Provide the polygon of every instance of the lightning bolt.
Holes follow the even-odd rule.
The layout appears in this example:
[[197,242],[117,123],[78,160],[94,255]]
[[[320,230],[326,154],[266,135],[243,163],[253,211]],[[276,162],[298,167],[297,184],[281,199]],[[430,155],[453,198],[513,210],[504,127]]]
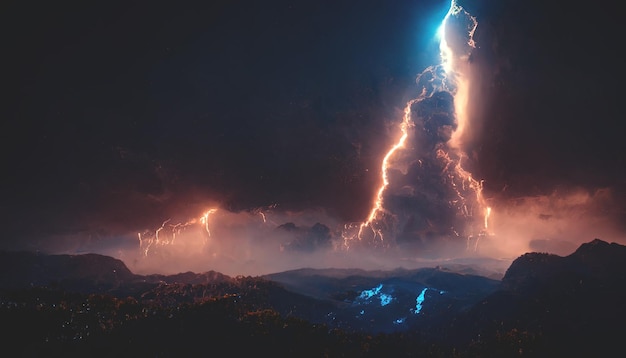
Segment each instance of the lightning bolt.
[[[410,130],[416,126],[412,119],[411,107],[417,103],[431,97],[434,93],[444,91],[450,93],[454,99],[454,114],[456,127],[445,146],[455,153],[454,159],[440,147],[437,151],[437,158],[445,165],[442,174],[449,176],[448,180],[456,194],[456,198],[450,201],[451,205],[455,205],[463,217],[473,217],[475,208],[468,208],[464,192],[469,190],[475,193],[475,201],[479,207],[484,207],[484,223],[482,232],[487,232],[491,208],[487,207],[482,192],[482,181],[475,180],[470,173],[463,168],[461,164],[464,154],[461,150],[461,139],[467,124],[468,115],[469,81],[464,75],[470,53],[476,46],[474,36],[478,23],[475,17],[458,5],[456,0],[452,0],[448,10],[437,31],[439,39],[440,61],[438,65],[427,67],[416,79],[416,83],[422,86],[420,94],[414,99],[408,101],[404,109],[404,114],[400,127],[400,135],[384,157],[381,164],[381,184],[376,193],[375,201],[367,219],[360,224],[356,235],[350,234],[353,229],[353,225],[345,225],[343,235],[344,247],[349,248],[352,241],[356,238],[360,243],[368,232],[372,243],[385,247],[389,245],[384,235],[386,218],[394,216],[385,207],[384,198],[390,184],[389,171],[398,151],[405,149]],[[465,27],[467,40],[460,52],[450,45],[447,31],[453,23]],[[458,236],[457,231],[451,230]]]
[[378,237],[382,241],[384,241],[382,230],[376,228],[373,222],[386,212],[383,206],[383,196],[385,191],[390,184],[388,170],[390,160],[398,149],[403,148],[408,137],[408,131],[413,125],[411,118],[411,107],[413,103],[422,99],[426,94],[423,91],[421,96],[408,102],[404,110],[403,120],[400,127],[401,131],[401,136],[384,157],[381,166],[382,180],[382,184],[378,190],[375,203],[366,221],[361,224],[357,236],[359,240],[363,240],[363,230],[370,228],[374,235],[374,241]]
[[[165,228],[165,225],[172,219],[166,219],[162,224],[155,232],[155,244],[157,244],[157,245],[161,242],[159,236],[160,232]],[[165,241],[164,241],[165,244],[169,242]]]
[[[448,143],[451,148],[459,148],[461,143],[461,138],[466,128],[468,116],[467,109],[469,94],[469,80],[463,76],[464,70],[464,66],[468,63],[469,53],[477,47],[473,38],[478,25],[477,19],[456,3],[456,0],[451,0],[450,8],[438,30],[438,34],[440,38],[440,54],[442,66],[447,76],[450,76],[455,85],[454,98],[455,113],[457,122],[457,127]],[[466,43],[468,50],[462,51],[460,56],[456,56],[452,48],[448,42],[447,29],[452,19],[456,19],[462,23],[465,27],[468,39]]]
[[211,233],[209,227],[209,216],[217,211],[217,209],[212,208],[214,209],[210,209],[204,213],[203,214],[200,219],[200,221],[204,226],[204,228],[208,235],[208,237],[211,237]]
[[[139,243],[140,250],[142,251],[143,256],[148,256],[151,249],[155,247],[171,246],[175,244],[176,237],[180,235],[188,228],[197,224],[201,224],[204,231],[207,233],[208,237],[211,237],[211,233],[209,225],[209,219],[210,215],[215,213],[219,209],[215,208],[211,208],[203,213],[199,218],[194,218],[185,222],[180,222],[172,224],[170,219],[163,221],[161,225],[155,230],[153,234],[148,230],[137,234]],[[208,242],[206,236],[201,244],[205,245]]]

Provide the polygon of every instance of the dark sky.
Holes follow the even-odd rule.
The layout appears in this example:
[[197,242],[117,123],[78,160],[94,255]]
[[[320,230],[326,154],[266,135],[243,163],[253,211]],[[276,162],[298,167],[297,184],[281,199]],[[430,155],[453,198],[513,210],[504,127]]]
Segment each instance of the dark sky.
[[[1,243],[8,247],[42,236],[88,230],[130,230],[160,223],[175,211],[196,215],[198,207],[214,202],[233,212],[274,205],[287,211],[321,207],[340,220],[357,221],[366,218],[380,178],[380,161],[391,144],[405,103],[416,95],[415,76],[439,58],[434,33],[448,7],[447,0],[279,1],[132,2],[5,2],[1,7],[4,103],[2,111],[2,166],[4,170],[0,208],[6,227]],[[468,144],[474,176],[485,180],[486,195],[505,198],[543,194],[575,187],[614,189],[614,203],[623,203],[626,181],[623,100],[624,65],[619,11],[608,2],[590,2],[587,6],[547,5],[540,1],[461,1],[479,21],[472,63],[483,74],[473,98],[481,112],[474,138]],[[606,208],[620,217],[625,217],[623,205]]]

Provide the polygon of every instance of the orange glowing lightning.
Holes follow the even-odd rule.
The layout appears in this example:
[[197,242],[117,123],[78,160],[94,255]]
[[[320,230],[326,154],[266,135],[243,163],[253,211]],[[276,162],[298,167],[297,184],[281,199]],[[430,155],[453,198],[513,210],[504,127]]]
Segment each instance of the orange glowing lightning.
[[[165,220],[153,233],[146,231],[143,233],[138,233],[139,246],[143,256],[148,256],[150,251],[154,247],[171,246],[175,244],[175,240],[178,235],[191,226],[198,223],[202,224],[205,232],[207,233],[208,237],[211,237],[211,233],[209,227],[209,216],[217,211],[215,207],[204,212],[200,218],[194,218],[188,221],[172,224],[170,219]],[[207,238],[205,237],[202,243],[203,245],[207,243]]]
[[204,213],[203,214],[200,219],[201,223],[204,224],[204,228],[210,238],[211,234],[209,227],[209,216],[217,211],[217,209],[213,209],[215,208],[209,210]]
[[[478,24],[477,19],[456,3],[456,0],[451,0],[450,8],[438,30],[438,35],[440,38],[440,54],[443,68],[447,76],[450,76],[455,86],[454,95],[454,102],[457,127],[448,143],[451,148],[459,148],[460,144],[460,139],[466,127],[468,114],[467,109],[469,94],[469,80],[463,75],[466,71],[465,67],[468,62],[469,53],[476,45],[473,38]],[[447,30],[450,19],[462,20],[461,23],[466,27],[468,39],[465,45],[470,48],[467,50],[463,50],[457,56],[448,41]]]
[[408,130],[413,124],[411,120],[411,105],[415,102],[421,99],[421,96],[416,99],[409,101],[405,107],[403,120],[400,127],[401,131],[401,135],[399,139],[386,154],[383,159],[381,167],[382,179],[382,184],[377,193],[375,204],[369,215],[367,220],[361,224],[357,236],[359,240],[362,240],[363,231],[367,226],[373,231],[374,237],[374,241],[378,236],[382,242],[384,240],[382,230],[378,229],[373,226],[373,222],[378,218],[380,214],[385,212],[383,205],[383,194],[389,185],[388,168],[390,159],[398,149],[404,147],[406,140],[408,137]]
[[[349,233],[352,229],[352,225],[344,227],[344,247],[349,248],[351,241],[356,237],[359,241],[363,240],[365,232],[368,228],[373,236],[374,244],[389,245],[385,242],[384,231],[384,217],[392,214],[385,208],[384,198],[390,184],[389,172],[391,163],[399,150],[404,150],[409,136],[409,132],[415,125],[412,118],[411,108],[415,104],[433,96],[434,93],[444,91],[450,93],[454,99],[454,115],[455,127],[445,145],[449,150],[455,152],[454,159],[450,157],[447,152],[442,149],[437,150],[437,158],[444,164],[444,168],[452,168],[452,170],[445,169],[443,173],[450,176],[449,180],[456,194],[456,199],[451,200],[449,204],[457,206],[463,217],[472,217],[477,208],[468,208],[463,192],[468,190],[476,194],[475,202],[480,208],[484,208],[484,227],[482,232],[487,232],[491,208],[487,207],[482,192],[482,182],[473,179],[471,174],[462,168],[461,163],[464,154],[461,150],[461,138],[467,124],[468,113],[467,109],[469,94],[469,79],[464,76],[467,69],[469,54],[475,46],[474,35],[479,22],[453,0],[437,32],[440,40],[439,48],[441,61],[439,65],[426,68],[417,78],[416,82],[423,86],[420,95],[406,104],[404,111],[404,116],[400,126],[400,136],[383,158],[381,166],[381,185],[378,189],[373,207],[366,221],[360,224],[356,236]],[[447,31],[449,26],[465,26],[467,41],[462,45],[451,46]],[[459,185],[463,188],[457,188],[457,181],[454,177],[461,179]]]

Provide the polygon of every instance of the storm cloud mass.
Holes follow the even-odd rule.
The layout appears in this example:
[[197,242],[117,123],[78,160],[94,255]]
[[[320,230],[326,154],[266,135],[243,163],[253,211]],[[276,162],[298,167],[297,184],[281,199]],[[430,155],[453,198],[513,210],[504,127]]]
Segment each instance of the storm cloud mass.
[[[225,269],[237,262],[245,273],[269,271],[262,262],[283,255],[275,269],[319,262],[310,252],[322,252],[332,266],[356,266],[363,263],[340,252],[342,228],[362,222],[370,212],[380,181],[380,162],[396,139],[406,103],[420,95],[416,77],[440,59],[436,31],[449,6],[448,1],[374,1],[216,2],[189,5],[112,2],[99,5],[6,3],[2,12],[6,63],[2,68],[5,88],[2,152],[3,178],[1,212],[4,222],[2,248],[69,252],[102,251],[133,260],[142,260],[138,233],[153,241],[160,226],[163,240],[178,240],[180,252],[150,251],[158,260],[150,265],[135,261],[144,270],[171,265],[171,272],[179,268],[169,259],[185,257],[195,270],[206,270],[206,255],[213,257],[212,266]],[[625,192],[626,182],[625,143],[619,130],[624,111],[619,97],[625,73],[619,51],[618,11],[601,2],[585,7],[547,5],[537,1],[466,1],[459,3],[477,18],[476,47],[467,60],[469,123],[459,143],[465,169],[484,184],[484,195],[493,209],[493,236],[483,252],[500,257],[531,250],[568,252],[572,244],[598,237],[608,241],[621,241],[626,230]],[[405,150],[406,168],[397,172],[385,199],[402,224],[394,239],[407,250],[393,253],[394,257],[418,257],[424,248],[413,244],[452,237],[462,223],[447,199],[453,194],[441,161],[433,159],[455,125],[451,110],[454,98],[442,91],[412,109],[418,129],[411,133],[412,151]],[[200,225],[201,215],[212,207],[221,209],[208,217],[210,233]],[[182,231],[171,224],[196,222]],[[364,261],[376,262],[376,254]]]

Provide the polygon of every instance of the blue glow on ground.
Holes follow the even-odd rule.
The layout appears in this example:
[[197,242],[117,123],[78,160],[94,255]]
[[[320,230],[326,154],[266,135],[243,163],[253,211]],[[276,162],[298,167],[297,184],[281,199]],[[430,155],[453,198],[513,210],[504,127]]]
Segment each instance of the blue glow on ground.
[[377,295],[380,300],[380,305],[385,306],[389,304],[394,298],[390,294],[382,293],[383,284],[379,284],[377,287],[367,290],[363,290],[358,298],[363,300],[368,301]]
[[363,290],[360,295],[359,298],[366,300],[368,300],[379,293],[383,286],[384,285],[380,284],[375,288],[367,290]]
[[386,294],[380,294],[381,307],[382,306],[384,306],[390,303],[393,299],[394,298],[390,295]]
[[406,318],[407,317],[404,317],[394,320],[394,322],[392,323],[397,324],[401,324],[405,322]]
[[423,303],[425,299],[425,294],[428,289],[429,288],[424,288],[419,295],[416,300],[416,305],[414,313],[417,314],[419,314],[423,307]]

